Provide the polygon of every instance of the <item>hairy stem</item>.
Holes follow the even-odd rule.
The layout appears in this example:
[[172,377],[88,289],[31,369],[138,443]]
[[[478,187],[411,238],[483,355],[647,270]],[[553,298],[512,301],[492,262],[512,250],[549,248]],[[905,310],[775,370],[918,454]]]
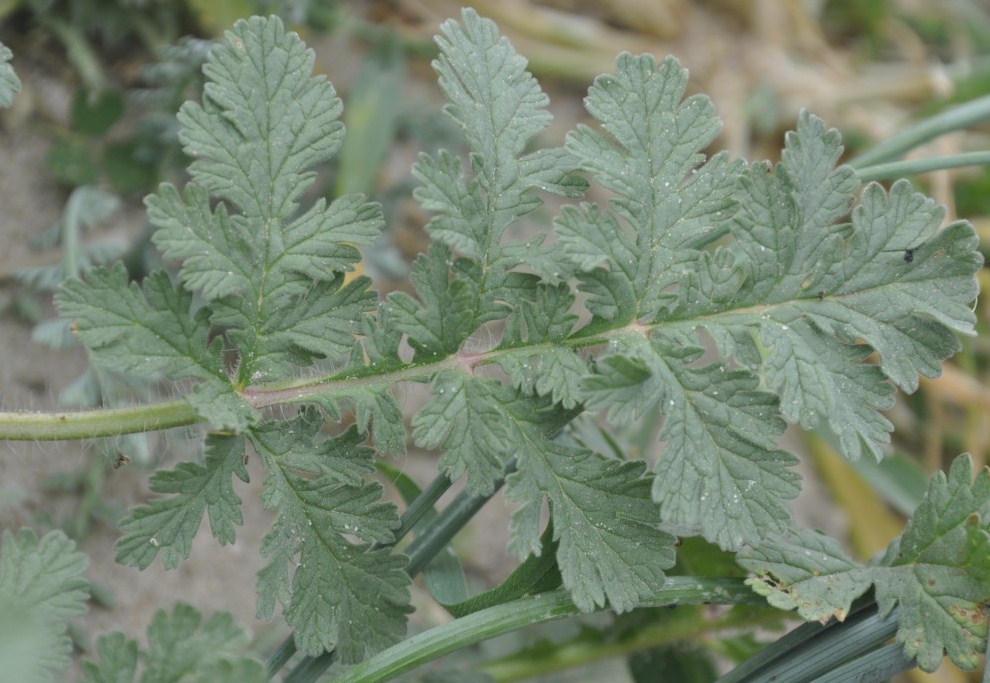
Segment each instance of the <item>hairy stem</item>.
[[183,399],[165,402],[119,408],[69,412],[41,413],[17,412],[0,412],[0,440],[33,440],[42,441],[75,440],[123,435],[192,425],[202,421],[194,409]]
[[[495,363],[504,356],[555,347],[557,343],[540,342],[490,350],[482,353],[459,352],[432,362],[410,363],[384,371],[374,368],[351,374],[328,374],[279,382],[250,385],[240,392],[254,408],[261,409],[276,406],[308,403],[325,396],[345,397],[357,390],[380,390],[402,382],[427,382],[439,371],[454,369],[473,375],[477,368]],[[204,422],[186,402],[178,400],[109,410],[56,413],[0,412],[0,440],[73,440],[144,432]],[[579,329],[572,337],[558,342],[576,350],[602,346],[615,339],[630,335],[648,336],[660,329],[694,328],[707,319],[730,323],[734,316],[765,315],[777,307],[788,305],[794,301],[785,301],[770,305],[753,306],[719,312],[708,316],[696,315],[684,320],[671,319],[649,324],[634,321],[626,325],[585,334]],[[815,298],[815,294],[809,292],[807,298]]]

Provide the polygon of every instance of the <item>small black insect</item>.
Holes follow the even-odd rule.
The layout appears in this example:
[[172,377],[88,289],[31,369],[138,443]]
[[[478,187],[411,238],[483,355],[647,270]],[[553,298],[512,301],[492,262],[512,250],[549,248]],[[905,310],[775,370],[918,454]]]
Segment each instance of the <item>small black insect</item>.
[[825,296],[825,292],[824,290],[820,290],[817,295],[818,299],[820,302],[824,300]]
[[904,249],[890,249],[882,250],[882,253],[894,253],[898,252],[902,253],[905,263],[910,263],[914,262],[916,250],[923,245],[916,245],[916,246]]

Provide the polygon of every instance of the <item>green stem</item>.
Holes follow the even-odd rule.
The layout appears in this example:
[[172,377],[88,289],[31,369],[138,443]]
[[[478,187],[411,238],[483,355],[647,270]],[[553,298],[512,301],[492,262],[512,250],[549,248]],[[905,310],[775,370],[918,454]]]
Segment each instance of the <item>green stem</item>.
[[266,680],[271,680],[275,673],[288,663],[291,658],[296,654],[297,650],[293,635],[289,634],[279,645],[266,662],[267,675]]
[[864,182],[879,180],[893,179],[950,168],[990,165],[990,152],[972,152],[945,156],[906,160],[879,164],[868,166],[857,171],[858,178]]
[[934,138],[949,132],[966,128],[990,119],[990,94],[946,110],[905,129],[899,133],[878,144],[849,162],[855,169],[863,169],[896,159],[908,151]]
[[500,683],[505,683],[550,674],[604,660],[624,656],[658,647],[695,640],[704,635],[731,629],[743,628],[750,629],[779,623],[781,616],[777,611],[763,610],[754,614],[752,610],[730,612],[721,617],[711,618],[696,610],[692,610],[682,618],[659,621],[636,630],[631,636],[614,640],[588,637],[582,634],[568,641],[555,645],[550,653],[541,649],[537,655],[524,651],[481,664],[475,669],[489,675]]
[[[388,680],[447,654],[530,625],[563,619],[580,613],[566,590],[558,590],[513,601],[477,612],[413,636],[329,679],[334,683],[375,683]],[[669,577],[663,588],[641,604],[645,607],[656,607],[685,604],[721,603],[728,604],[760,604],[764,601],[749,589],[741,579],[682,577]]]
[[92,90],[99,91],[104,89],[105,80],[99,60],[95,52],[79,30],[67,22],[44,13],[35,13],[38,22],[57,36],[65,48],[68,59],[77,69],[85,85]]
[[424,516],[432,510],[433,506],[452,485],[451,480],[444,474],[439,474],[409,505],[401,517],[399,527],[396,531],[391,545],[397,543],[409,533]]
[[0,412],[0,440],[33,440],[42,441],[75,440],[123,435],[192,425],[202,421],[193,408],[182,399],[167,402],[119,408],[84,411],[50,413]]
[[[421,533],[413,541],[406,550],[409,560],[406,570],[410,576],[416,576],[440,552],[448,545],[456,534],[465,526],[502,486],[504,479],[496,482],[492,492],[486,495],[479,495],[463,491],[439,513],[433,522]],[[506,470],[506,476],[516,468],[514,458]]]
[[[195,424],[203,421],[184,400],[102,410],[56,413],[0,412],[0,440],[74,440],[143,432]],[[327,395],[345,396],[359,390],[386,389],[395,384],[412,381],[428,381],[435,374],[446,369],[456,369],[469,373],[479,366],[495,363],[501,355],[518,352],[520,348],[498,349],[484,353],[458,353],[431,363],[411,363],[389,371],[347,376],[327,375],[274,383],[251,385],[240,392],[254,408],[260,409],[274,406],[306,403]],[[571,346],[577,348],[605,344],[611,337],[632,332],[643,333],[646,327],[633,323],[627,326],[596,335],[566,341]],[[540,343],[525,347],[534,351],[552,344]]]
[[[770,304],[761,304],[704,315],[695,315],[682,320],[673,319],[650,324],[634,322],[612,329],[583,328],[562,342],[538,342],[477,353],[462,351],[435,361],[410,363],[384,371],[373,367],[349,375],[331,374],[279,382],[251,385],[240,391],[244,399],[255,409],[314,402],[323,397],[345,398],[357,392],[379,391],[401,382],[426,382],[442,370],[456,370],[472,375],[479,367],[497,363],[503,357],[515,354],[532,354],[564,344],[575,350],[601,346],[630,335],[649,337],[655,330],[693,328],[709,320],[730,324],[739,316],[746,321],[753,315],[765,316],[778,307],[790,305],[794,299]],[[163,403],[99,411],[54,414],[0,413],[0,440],[45,440],[80,439],[143,432],[203,422],[183,400]],[[817,298],[814,292],[807,292],[804,299],[813,300]]]

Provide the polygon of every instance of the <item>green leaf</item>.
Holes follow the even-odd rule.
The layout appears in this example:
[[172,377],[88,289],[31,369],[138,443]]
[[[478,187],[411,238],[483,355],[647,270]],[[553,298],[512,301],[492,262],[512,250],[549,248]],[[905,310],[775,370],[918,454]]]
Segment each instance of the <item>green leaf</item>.
[[[664,570],[674,565],[674,538],[659,529],[657,508],[650,498],[651,479],[645,476],[644,463],[612,461],[588,450],[572,448],[546,438],[539,423],[527,422],[520,415],[515,419],[512,440],[517,449],[517,471],[507,478],[506,496],[523,504],[512,519],[512,548],[521,554],[540,553],[543,549],[538,539],[539,509],[544,496],[548,499],[557,547],[556,557],[565,588],[569,590],[577,606],[585,612],[607,604],[618,613],[631,610],[643,599],[661,587],[665,577]],[[516,405],[522,414],[535,412],[529,407]]]
[[687,535],[698,533],[724,549],[737,550],[744,544],[787,529],[792,520],[785,502],[799,494],[799,475],[791,470],[798,460],[776,446],[785,425],[778,415],[776,397],[758,389],[758,379],[747,370],[728,370],[719,363],[697,368],[685,364],[698,358],[702,350],[683,345],[686,341],[655,336],[651,344],[633,334],[615,340],[584,384],[589,409],[608,407],[608,419],[619,425],[653,410],[660,410],[666,418],[659,438],[667,444],[657,463],[653,494],[665,524]]
[[78,90],[72,101],[70,109],[70,119],[73,127],[83,135],[96,137],[105,134],[121,116],[124,111],[124,97],[118,92],[109,90],[97,91],[86,88]]
[[[479,325],[508,315],[506,287],[510,287],[513,267],[532,264],[556,281],[553,272],[567,268],[552,265],[560,261],[551,250],[539,247],[540,240],[502,244],[502,238],[509,226],[541,205],[540,190],[573,197],[582,195],[587,183],[572,174],[574,159],[562,148],[523,153],[530,141],[549,125],[548,99],[526,68],[526,62],[499,33],[494,23],[465,8],[460,23],[450,19],[442,25],[437,41],[442,53],[433,64],[449,103],[444,110],[462,130],[471,150],[468,174],[459,159],[446,152],[421,157],[412,171],[421,184],[413,194],[424,207],[435,214],[426,227],[436,245],[444,245],[466,259],[448,264],[457,271],[452,283],[447,282],[448,273],[437,266],[423,270],[433,273],[433,286],[424,289],[417,281],[417,291],[428,309],[442,304],[443,299],[458,298],[458,307],[443,308],[446,315],[456,311],[456,323],[467,328],[460,338],[439,335],[436,324],[428,328],[439,339],[430,339],[408,331],[416,346],[432,353],[450,353]],[[394,300],[402,310],[415,313],[410,300],[400,296]]]
[[170,614],[161,609],[156,611],[147,630],[148,649],[140,652],[136,642],[117,632],[101,637],[97,643],[97,660],[84,663],[84,683],[133,683],[139,657],[145,664],[140,683],[158,683],[164,681],[188,681],[194,683],[262,683],[267,680],[264,665],[246,652],[250,637],[246,630],[235,624],[229,613],[218,613],[205,620],[195,607],[179,602]]
[[[356,342],[354,336],[363,328],[362,317],[375,308],[376,300],[374,292],[367,290],[371,280],[362,276],[346,284],[344,276],[340,274],[335,280],[312,285],[305,299],[294,300],[292,304],[266,310],[264,319],[254,330],[259,336],[252,338],[241,330],[231,331],[230,336],[241,349],[249,349],[245,362],[253,368],[251,379],[257,380],[284,375],[288,367],[310,364],[314,358],[345,360]],[[218,316],[216,320],[238,324],[247,323],[246,308],[239,306],[236,312],[231,310],[230,315]],[[240,375],[245,376],[243,363]]]
[[548,396],[566,408],[572,408],[582,401],[583,393],[581,386],[582,377],[588,372],[587,363],[570,349],[558,347],[549,347],[536,350],[528,349],[519,352],[500,356],[498,364],[504,370],[512,385],[525,394],[534,394],[538,396]]
[[6,529],[0,538],[0,662],[5,676],[12,680],[35,681],[57,681],[71,663],[72,644],[66,632],[68,619],[85,612],[89,593],[89,584],[83,576],[88,563],[86,556],[74,550],[76,545],[60,531],[50,532],[40,539],[30,530],[24,528],[17,535]]
[[209,340],[209,323],[204,310],[193,313],[191,294],[175,288],[162,270],[151,274],[141,286],[128,282],[126,269],[119,263],[111,269],[97,268],[87,272],[87,281],[67,280],[55,299],[62,315],[73,320],[77,336],[87,345],[95,362],[119,370],[149,375],[164,371],[172,378],[200,380],[197,389],[210,399],[197,401],[195,392],[190,403],[219,429],[242,430],[257,418],[254,411],[241,396],[234,392],[223,366],[219,339]]
[[7,108],[11,106],[15,95],[21,91],[21,83],[9,62],[12,58],[13,54],[9,48],[0,43],[0,108]]
[[493,200],[496,192],[516,179],[516,158],[524,149],[531,138],[550,124],[551,116],[547,109],[549,101],[531,74],[525,70],[526,62],[499,33],[495,22],[479,17],[473,10],[465,9],[462,13],[462,21],[448,20],[441,25],[437,42],[442,52],[433,65],[439,76],[439,82],[449,102],[444,112],[459,124],[473,152],[472,165],[478,169],[483,187]]
[[[767,350],[762,367],[768,386],[781,395],[784,418],[810,430],[825,420],[838,436],[843,454],[853,459],[868,451],[878,458],[893,426],[877,411],[890,407],[893,399],[888,379],[907,391],[917,389],[918,375],[938,376],[941,360],[960,348],[953,332],[972,333],[974,319],[970,304],[977,291],[973,275],[982,262],[971,226],[958,221],[939,231],[945,211],[913,190],[906,181],[894,183],[889,193],[874,183],[866,188],[848,220],[852,193],[857,185],[853,171],[846,167],[831,168],[842,152],[838,133],[805,112],[789,137],[780,165],[755,165],[742,181],[744,191],[733,233],[733,250],[744,256],[745,285],[735,293],[734,306],[769,304],[759,321],[746,322],[741,316],[727,315],[729,325],[746,325],[758,331],[760,342]],[[734,348],[730,333],[716,320],[713,333],[728,353]],[[872,349],[880,356],[877,367],[867,362]]]
[[747,582],[757,593],[766,596],[771,606],[787,610],[796,609],[803,618],[824,623],[833,617],[841,621],[845,620],[853,600],[869,588],[874,578],[871,570],[848,558],[837,541],[820,532],[802,528],[740,552],[736,557],[742,566],[761,575],[761,579],[752,579]]
[[425,448],[442,447],[443,454],[438,466],[454,481],[467,472],[467,488],[480,495],[494,491],[494,483],[502,477],[511,442],[511,423],[505,413],[505,406],[513,397],[513,391],[494,381],[470,377],[459,371],[449,370],[436,374],[432,383],[433,400],[420,410],[412,422],[414,439],[419,446]]
[[403,455],[406,450],[406,434],[403,414],[401,408],[387,386],[377,386],[370,384],[335,392],[331,395],[314,397],[315,402],[327,411],[331,419],[338,421],[342,418],[341,402],[348,403],[353,407],[355,425],[362,434],[371,433],[376,451],[382,455]]
[[83,683],[132,683],[137,670],[138,658],[138,649],[137,642],[126,637],[123,633],[115,632],[101,637],[96,642],[97,661],[87,661],[83,663]]
[[938,667],[946,653],[959,666],[970,671],[978,666],[987,638],[987,617],[983,606],[990,597],[990,472],[985,467],[973,479],[972,458],[962,455],[955,460],[947,477],[939,472],[932,478],[926,495],[900,537],[892,542],[882,559],[866,567],[847,558],[834,541],[812,531],[793,532],[784,538],[769,538],[737,555],[740,564],[760,576],[748,582],[777,607],[796,608],[803,617],[825,621],[833,615],[841,619],[848,613],[853,600],[873,585],[882,617],[898,608],[898,639],[908,657],[916,658],[919,667],[928,672]]
[[485,208],[475,192],[471,192],[466,184],[461,160],[442,149],[435,158],[423,154],[414,168],[415,176],[423,185],[415,190],[415,198],[424,209],[438,215],[430,219],[427,228],[432,238],[469,258],[480,258],[484,255],[487,239],[483,225],[478,225],[470,218],[482,214]]
[[851,459],[858,459],[864,452],[871,453],[878,461],[882,456],[881,445],[888,443],[893,426],[881,412],[893,406],[894,390],[881,369],[865,362],[871,353],[866,345],[837,345],[828,341],[820,329],[803,317],[785,318],[782,312],[760,325],[760,340],[770,351],[766,357],[765,376],[768,384],[780,394],[783,417],[808,429],[816,427],[823,416],[827,416],[828,424],[838,439],[841,452]]
[[882,572],[876,583],[876,598],[882,614],[888,614],[896,605],[899,610],[898,640],[904,644],[906,654],[917,659],[922,670],[932,671],[940,664],[944,651],[959,667],[970,670],[977,667],[987,639],[987,617],[984,606],[990,596],[990,471],[983,467],[973,480],[973,460],[968,456],[959,456],[953,463],[948,476],[938,472],[931,480],[926,497],[915,512],[903,534],[889,548],[880,565],[891,568]]
[[558,544],[554,539],[554,534],[551,522],[544,531],[539,540],[540,551],[529,555],[500,585],[488,591],[453,604],[444,604],[445,608],[456,618],[490,607],[521,598],[527,595],[534,595],[559,588],[562,581],[561,573],[557,565],[556,555]]
[[523,393],[549,397],[566,408],[571,408],[582,401],[581,380],[587,372],[587,365],[575,352],[561,344],[571,332],[578,317],[570,312],[575,299],[566,285],[549,286],[540,284],[532,288],[533,300],[523,300],[507,321],[500,349],[520,348],[517,352],[500,353],[498,363],[508,376],[511,383]]
[[448,355],[455,352],[463,341],[474,331],[475,323],[472,316],[477,294],[465,279],[454,279],[450,278],[451,252],[441,244],[435,243],[430,246],[428,253],[419,257],[413,265],[410,277],[420,302],[403,292],[396,292],[389,295],[388,315],[394,329],[406,334],[410,344],[416,351],[418,358],[429,358]]
[[700,526],[704,537],[725,549],[736,549],[747,540],[779,532],[792,522],[785,501],[796,497],[800,489],[798,474],[789,469],[798,463],[794,456],[776,447],[775,439],[784,428],[776,416],[777,400],[759,389],[755,377],[744,371],[726,371],[723,366],[713,365],[697,370],[672,365],[677,382],[664,407],[666,421],[660,435],[669,445],[657,465],[653,494],[660,505],[662,518],[676,527],[690,528]]
[[148,218],[157,228],[152,239],[166,258],[184,261],[181,276],[186,286],[198,292],[208,301],[230,295],[243,295],[250,292],[254,276],[254,265],[251,260],[250,235],[246,233],[244,222],[232,221],[225,204],[220,203],[212,211],[208,190],[191,182],[181,195],[175,187],[169,184],[160,185],[158,192],[147,197]]
[[[203,70],[208,79],[202,104],[186,103],[180,111],[181,137],[185,151],[196,159],[189,168],[193,179],[182,194],[166,183],[147,201],[150,218],[158,229],[153,239],[167,257],[181,259],[180,278],[186,287],[201,293],[210,304],[212,322],[230,329],[229,336],[240,352],[238,384],[278,377],[291,368],[325,358],[336,362],[348,358],[363,317],[375,305],[366,278],[344,285],[343,274],[361,260],[357,247],[375,241],[383,225],[381,210],[358,195],[344,195],[328,205],[322,198],[303,211],[299,199],[315,178],[314,167],[329,160],[339,150],[343,136],[340,101],[325,78],[311,76],[315,56],[294,33],[286,33],[279,19],[254,18],[239,22],[211,52]],[[211,209],[214,197],[224,201]]]
[[[842,265],[843,273],[834,279],[842,283],[834,288],[835,296],[811,316],[814,322],[838,335],[861,337],[880,354],[881,367],[894,383],[908,391],[917,389],[918,375],[933,377],[940,375],[940,361],[958,350],[960,345],[953,332],[972,334],[976,316],[969,304],[978,292],[973,274],[982,263],[974,230],[968,223],[956,222],[938,231],[945,212],[931,200],[913,191],[908,181],[897,181],[888,193],[878,184],[869,184],[853,214],[853,234],[848,246],[852,259]],[[880,254],[895,250],[893,265]],[[913,259],[903,259],[903,249],[912,249]],[[825,282],[827,294],[832,292],[831,282]]]
[[[672,56],[657,64],[652,56],[623,54],[617,61],[615,74],[598,76],[584,103],[610,137],[582,125],[567,136],[567,149],[605,188],[619,195],[609,207],[633,229],[630,238],[615,218],[586,205],[566,212],[554,227],[568,255],[579,267],[592,273],[591,283],[602,281],[603,262],[616,282],[608,290],[631,288],[635,298],[635,318],[654,321],[671,302],[670,288],[683,280],[682,263],[696,258],[694,250],[726,233],[735,207],[734,193],[740,166],[720,153],[703,165],[703,151],[722,127],[708,98],[697,94],[682,101],[687,82],[687,72]],[[619,313],[600,308],[592,311],[602,317]]]
[[[535,189],[574,195],[574,189],[583,190],[583,183],[568,179],[569,173],[563,151],[541,151],[522,155],[530,140],[548,126],[552,118],[547,108],[549,101],[531,74],[525,70],[526,62],[499,33],[496,24],[465,8],[460,24],[452,19],[442,23],[437,41],[442,54],[432,63],[448,100],[444,110],[461,128],[472,151],[470,162],[475,181],[466,189],[471,198],[466,201],[460,166],[448,156],[433,162],[422,159],[414,171],[424,183],[415,196],[440,214],[446,213],[454,219],[448,222],[442,215],[435,226],[427,225],[427,231],[438,228],[438,237],[461,233],[463,239],[477,243],[477,254],[467,249],[465,255],[495,257],[502,233],[510,222],[540,205]],[[431,171],[441,174],[430,182]]]
[[[243,654],[249,642],[249,634],[241,627],[235,624],[229,613],[218,613],[205,620],[196,609],[186,603],[177,603],[170,615],[161,609],[156,612],[147,631],[149,646],[144,658],[145,668],[142,682],[176,680],[190,672],[196,672],[194,681],[218,680],[233,683],[237,681],[260,682],[265,680],[264,666],[258,661]],[[229,674],[213,677],[216,673],[228,670],[233,665],[238,675],[246,674],[246,678],[236,678]]]
[[343,107],[325,78],[312,76],[314,55],[294,33],[286,33],[279,19],[255,17],[237,22],[222,42],[213,47],[203,69],[208,80],[202,105],[186,102],[178,115],[183,128],[180,137],[187,153],[196,158],[190,170],[197,183],[243,210],[248,220],[261,220],[261,227],[272,231],[275,225],[264,225],[284,218],[294,210],[298,198],[313,179],[312,166],[330,159],[339,148],[344,130],[338,119]]
[[135,509],[119,524],[125,535],[116,542],[117,562],[146,569],[161,552],[164,568],[172,569],[189,556],[193,539],[200,526],[204,512],[208,513],[212,534],[223,544],[234,543],[236,526],[242,525],[241,500],[233,490],[232,475],[247,483],[248,475],[244,460],[244,437],[212,434],[207,437],[204,464],[189,462],[180,463],[174,470],[160,470],[151,477],[151,491],[172,496],[152,500],[149,504]]
[[[279,511],[273,529],[263,538],[262,551],[270,561],[258,576],[259,615],[270,619],[277,601],[283,605],[287,622],[293,627],[296,647],[313,656],[332,648],[341,663],[354,663],[398,641],[405,633],[405,615],[410,611],[405,558],[386,549],[372,550],[370,543],[390,544],[398,521],[394,506],[378,502],[382,495],[381,485],[365,483],[361,474],[371,469],[371,449],[358,445],[361,440],[354,428],[334,439],[318,439],[319,421],[307,415],[287,424],[265,423],[249,431],[249,438],[268,469],[263,497],[266,507]],[[289,564],[295,568],[290,577]]]

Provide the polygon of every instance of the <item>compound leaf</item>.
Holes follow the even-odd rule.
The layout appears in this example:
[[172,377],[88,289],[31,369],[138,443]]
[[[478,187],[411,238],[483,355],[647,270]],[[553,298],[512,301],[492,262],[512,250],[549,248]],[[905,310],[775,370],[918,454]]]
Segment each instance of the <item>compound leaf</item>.
[[[644,463],[611,461],[585,449],[568,447],[546,438],[539,424],[519,418],[513,424],[513,441],[517,449],[517,471],[507,479],[507,496],[524,504],[512,518],[513,547],[524,554],[540,552],[539,531],[539,507],[544,496],[549,501],[558,566],[565,586],[580,609],[589,611],[607,604],[618,612],[629,611],[664,584],[664,570],[674,565],[674,537],[660,530],[656,505],[650,499],[650,479],[646,477]],[[536,412],[527,405],[523,413]]]
[[[263,495],[266,507],[279,511],[274,527],[263,539],[262,551],[270,561],[258,575],[259,615],[270,618],[277,601],[284,606],[287,622],[293,627],[296,646],[312,656],[333,648],[342,663],[354,663],[400,639],[405,633],[405,616],[409,611],[408,575],[403,571],[407,559],[386,549],[371,549],[370,543],[389,544],[398,521],[394,506],[380,502],[382,486],[363,482],[362,473],[372,470],[370,449],[362,446],[356,428],[332,439],[318,439],[319,421],[305,415],[286,425],[267,422],[249,432],[249,438],[269,470]],[[288,566],[295,566],[291,578]]]
[[[345,285],[342,272],[352,270],[361,257],[356,247],[373,242],[384,226],[380,208],[358,195],[345,195],[328,204],[322,198],[303,211],[299,199],[315,177],[314,167],[329,160],[339,150],[343,137],[341,102],[325,78],[312,76],[314,56],[295,33],[286,33],[278,18],[254,18],[238,22],[223,42],[212,49],[203,70],[207,80],[202,104],[186,103],[179,112],[184,150],[196,159],[190,166],[191,181],[182,195],[167,183],[148,199],[149,217],[158,229],[153,239],[167,257],[181,259],[180,280],[210,302],[210,320],[227,328],[240,353],[238,384],[280,377],[286,370],[324,357],[337,362],[348,357],[363,316],[375,304],[365,279]],[[224,200],[211,211],[212,197]]]
[[158,683],[164,681],[188,681],[192,683],[263,683],[266,679],[264,664],[246,653],[250,638],[247,631],[235,624],[229,613],[218,613],[205,620],[196,609],[186,603],[177,603],[170,614],[161,609],[156,611],[147,630],[148,650],[140,651],[136,642],[117,632],[101,637],[97,642],[97,660],[84,662],[84,683],[133,683],[139,657],[145,664],[139,683]]
[[651,410],[660,410],[666,418],[660,436],[667,444],[657,464],[653,494],[664,522],[684,533],[700,533],[724,549],[736,549],[763,536],[784,531],[792,521],[785,501],[799,493],[799,476],[789,469],[798,461],[775,444],[785,425],[778,415],[776,396],[759,390],[757,378],[747,370],[729,370],[717,363],[699,369],[686,365],[702,352],[684,344],[684,340],[666,339],[656,334],[651,344],[635,334],[615,340],[584,382],[588,408],[608,408],[608,419],[621,425]]
[[899,608],[897,640],[904,645],[906,656],[916,658],[920,668],[929,672],[938,667],[946,653],[960,667],[971,670],[978,666],[987,638],[987,617],[983,606],[990,597],[990,471],[984,468],[973,478],[972,458],[962,455],[954,461],[948,476],[938,472],[932,479],[925,497],[915,512],[903,534],[892,542],[882,559],[866,567],[847,558],[835,542],[813,531],[792,532],[783,538],[768,538],[736,556],[741,565],[760,576],[748,582],[777,607],[796,608],[803,617],[824,621],[833,616],[843,619],[854,600],[873,585],[882,615]]
[[941,471],[932,478],[925,498],[916,510],[903,534],[889,548],[877,573],[876,597],[882,613],[889,613],[896,605],[899,609],[898,640],[904,644],[906,655],[917,658],[921,669],[932,671],[939,665],[945,652],[960,667],[970,670],[978,666],[987,638],[987,618],[984,605],[990,597],[990,471],[983,467],[973,480],[973,460],[965,454],[955,459],[947,477]]
[[191,294],[175,287],[165,272],[158,271],[148,276],[141,287],[128,281],[128,274],[122,263],[118,263],[112,269],[96,268],[88,272],[86,280],[67,280],[55,299],[62,315],[73,320],[76,335],[87,345],[95,362],[115,369],[150,376],[163,371],[174,379],[193,379],[199,381],[200,390],[209,395],[210,400],[191,401],[196,409],[218,429],[242,430],[257,418],[252,408],[233,389],[224,369],[219,338],[211,341],[207,311],[193,312]]
[[89,583],[83,576],[88,563],[86,556],[74,550],[76,545],[60,531],[51,531],[40,539],[31,530],[23,529],[17,535],[6,529],[0,538],[0,664],[10,680],[37,681],[57,681],[71,663],[72,644],[67,632],[68,618],[84,613],[89,596]]
[[[839,134],[805,111],[799,119],[797,131],[789,134],[780,165],[755,165],[742,181],[742,199],[733,228],[733,250],[745,257],[736,267],[749,273],[734,295],[733,307],[772,303],[758,321],[746,322],[739,316],[725,316],[730,325],[752,325],[767,353],[761,365],[769,387],[781,395],[783,416],[810,429],[825,420],[838,436],[842,453],[853,459],[867,451],[878,458],[893,426],[878,412],[893,404],[891,381],[909,392],[917,388],[918,374],[933,377],[940,373],[940,361],[960,348],[954,333],[972,333],[974,319],[970,304],[977,291],[973,275],[982,262],[971,226],[960,221],[938,231],[945,212],[901,180],[888,192],[875,183],[868,186],[850,215],[853,192],[858,185],[853,171],[846,167],[831,168],[842,152]],[[715,331],[725,350],[730,350],[725,330]],[[874,350],[881,360],[876,367],[867,361]]]
[[83,683],[132,683],[138,666],[138,649],[137,642],[128,638],[121,632],[115,632],[100,637],[96,643],[96,661],[83,661]]
[[[870,453],[879,457],[892,425],[880,412],[893,403],[893,384],[913,391],[919,375],[936,376],[941,360],[959,348],[954,332],[971,333],[975,319],[971,305],[977,291],[975,273],[982,262],[972,226],[958,222],[938,231],[944,212],[900,181],[888,191],[869,185],[856,203],[857,178],[851,168],[834,166],[843,151],[838,133],[804,112],[777,166],[757,164],[748,169],[718,154],[706,161],[702,152],[720,128],[709,101],[701,95],[684,98],[687,72],[671,57],[658,64],[651,56],[622,55],[613,74],[597,78],[585,103],[603,131],[582,126],[568,136],[567,150],[615,196],[607,210],[588,204],[564,210],[555,224],[556,236],[577,272],[593,320],[571,338],[609,341],[580,385],[586,408],[606,411],[609,422],[622,427],[658,409],[665,415],[653,494],[665,525],[684,533],[697,533],[731,551],[786,531],[792,522],[785,502],[798,494],[798,476],[789,469],[797,461],[776,445],[786,420],[808,428],[830,424],[848,458]],[[699,367],[709,339],[738,367],[722,362]],[[507,361],[510,378],[520,387],[525,378]],[[716,247],[707,246],[728,233],[733,238]]]
[[413,265],[410,277],[420,301],[403,292],[392,293],[389,297],[388,314],[391,325],[394,329],[406,334],[410,344],[421,358],[431,358],[448,355],[457,351],[458,347],[474,331],[473,308],[476,300],[475,293],[464,279],[450,278],[451,254],[447,246],[434,242],[425,255],[421,255]]
[[224,545],[235,541],[235,526],[242,525],[241,500],[233,490],[232,477],[248,482],[248,475],[244,460],[244,437],[212,434],[207,437],[203,464],[188,462],[180,463],[174,470],[159,470],[151,477],[151,491],[171,496],[152,500],[149,504],[134,509],[119,525],[125,535],[116,542],[117,561],[144,569],[161,553],[165,568],[170,569],[189,556],[193,539],[206,511],[213,535]]
[[467,472],[467,487],[479,494],[491,493],[496,481],[502,477],[511,441],[511,422],[505,411],[505,405],[514,399],[514,392],[495,381],[469,377],[460,371],[450,370],[436,374],[432,383],[433,400],[420,410],[413,420],[413,435],[417,445],[426,448],[442,447],[443,453],[439,467],[453,480]]

